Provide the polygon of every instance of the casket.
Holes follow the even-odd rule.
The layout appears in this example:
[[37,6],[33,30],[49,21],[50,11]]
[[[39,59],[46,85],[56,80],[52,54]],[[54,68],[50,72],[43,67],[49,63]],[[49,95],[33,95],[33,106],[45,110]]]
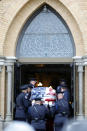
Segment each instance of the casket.
[[54,103],[56,100],[56,90],[51,87],[35,87],[37,88],[33,88],[31,92],[31,99],[33,100],[37,98],[41,98],[41,100],[42,100],[44,104],[48,105],[49,103],[50,105],[54,104]]
[[31,99],[33,100],[37,98],[41,98],[42,99],[43,98],[46,91],[46,87],[36,87],[32,89],[31,94]]

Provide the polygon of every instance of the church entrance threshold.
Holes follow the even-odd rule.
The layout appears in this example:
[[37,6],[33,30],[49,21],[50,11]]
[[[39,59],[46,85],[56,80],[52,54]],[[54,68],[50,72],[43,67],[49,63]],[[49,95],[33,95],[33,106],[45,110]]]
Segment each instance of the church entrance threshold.
[[[19,64],[19,63],[15,65],[15,69],[14,74],[15,75],[14,80],[14,84],[15,82],[14,87],[15,85],[14,90],[15,88],[14,93],[14,101],[16,101],[16,99],[17,95],[21,92],[20,91],[19,87],[24,84],[28,84],[29,82],[29,78],[34,77],[38,80],[37,81],[36,85],[37,87],[40,81],[43,85],[43,87],[47,87],[52,86],[55,90],[59,84],[60,79],[65,79],[66,82],[70,93],[70,101],[72,104],[73,106],[74,96],[74,72],[73,74],[74,70],[72,62],[71,64]],[[74,115],[74,107],[73,110],[71,112],[72,118]],[[48,127],[49,129],[47,130],[51,130],[50,127]],[[50,122],[51,126],[52,125],[51,123],[53,122]],[[15,114],[15,109],[14,112]]]

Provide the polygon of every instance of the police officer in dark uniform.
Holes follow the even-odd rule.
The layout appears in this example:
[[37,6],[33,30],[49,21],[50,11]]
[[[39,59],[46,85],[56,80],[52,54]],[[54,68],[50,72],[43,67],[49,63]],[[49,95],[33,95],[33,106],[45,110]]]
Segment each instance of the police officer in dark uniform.
[[29,106],[31,106],[32,105],[31,100],[31,92],[33,87],[32,84],[28,84],[27,87],[27,93],[25,94],[26,106],[27,117],[26,118],[29,123],[30,123],[28,120],[28,110]]
[[62,78],[59,82],[59,86],[57,86],[57,93],[59,89],[65,84],[66,84],[66,81],[63,79]]
[[64,84],[61,88],[61,92],[63,93],[64,99],[68,101],[69,103],[70,99],[70,94],[66,84]]
[[65,81],[66,80],[62,80],[60,84],[61,85],[57,87],[57,93],[61,91],[63,93],[64,99],[66,99],[69,103],[70,99],[70,95],[69,91],[67,87],[67,85]]
[[42,104],[41,103],[41,98],[36,98],[35,100],[35,104],[32,106],[28,108],[28,117],[31,122],[31,124],[35,129],[37,131],[46,131],[46,118],[48,117],[49,113],[49,111],[47,107],[46,107]]
[[24,85],[20,87],[21,91],[21,93],[17,96],[16,101],[16,106],[15,119],[18,120],[22,121],[26,121],[26,113],[27,111],[26,110],[28,105],[27,101],[28,102],[26,98],[25,99],[26,92],[27,94],[28,85]]
[[30,80],[29,84],[31,84],[34,89],[35,87],[36,82],[37,82],[35,78],[31,78],[28,80]]
[[63,126],[66,121],[67,119],[68,121],[69,111],[69,105],[68,101],[64,99],[63,93],[61,92],[61,88],[57,95],[57,100],[55,106],[56,107],[51,107],[50,110],[53,117],[54,115],[54,127],[55,131],[61,131]]
[[27,102],[27,107],[31,106],[31,91],[33,87],[32,84],[28,84],[27,87],[27,93],[25,94],[25,98]]

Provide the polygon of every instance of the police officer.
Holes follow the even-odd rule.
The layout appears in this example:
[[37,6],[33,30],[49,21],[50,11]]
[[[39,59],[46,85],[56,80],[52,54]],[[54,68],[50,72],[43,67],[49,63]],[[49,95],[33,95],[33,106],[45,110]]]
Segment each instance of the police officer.
[[35,104],[32,106],[28,108],[28,117],[31,121],[31,125],[35,128],[36,131],[46,131],[46,118],[48,117],[49,113],[48,108],[47,110],[47,106],[46,108],[42,103],[41,105],[41,98],[36,98],[35,100]]
[[31,98],[31,92],[33,87],[32,84],[28,84],[27,87],[27,94],[26,92],[25,97],[26,109],[26,114],[27,114],[26,118],[27,122],[31,123],[30,122],[29,120],[28,122],[28,107],[31,106],[32,103]]
[[25,98],[27,102],[26,105],[27,103],[27,107],[31,106],[31,91],[33,87],[32,84],[28,84],[27,87],[27,93],[25,94]]
[[60,86],[57,87],[57,94],[60,90],[63,94],[65,100],[66,99],[69,103],[70,99],[70,94],[68,89],[67,86],[66,82],[63,80],[62,79]]
[[34,89],[35,87],[36,82],[37,82],[35,78],[31,78],[28,80],[30,80],[29,84],[31,84]]
[[63,79],[62,78],[59,82],[59,86],[57,86],[57,91],[58,93],[58,89],[59,91],[61,87],[65,84],[66,84],[66,81]]
[[28,105],[27,100],[26,98],[25,100],[25,96],[27,92],[28,86],[29,85],[24,85],[20,87],[21,91],[21,93],[17,96],[16,101],[16,106],[15,119],[18,120],[22,121],[26,121],[26,109]]
[[69,103],[70,99],[70,94],[66,84],[64,84],[61,88],[61,92],[63,93],[64,99],[68,101]]
[[54,127],[55,131],[61,131],[64,124],[67,119],[68,121],[69,111],[69,105],[68,101],[64,99],[63,93],[61,92],[61,88],[57,95],[57,100],[55,106],[56,107],[51,107],[50,110],[53,117],[54,114]]

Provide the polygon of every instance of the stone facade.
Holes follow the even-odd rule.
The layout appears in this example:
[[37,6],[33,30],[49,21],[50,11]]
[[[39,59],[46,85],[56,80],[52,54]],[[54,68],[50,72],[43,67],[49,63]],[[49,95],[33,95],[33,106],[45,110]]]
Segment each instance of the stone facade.
[[[11,80],[11,75],[12,67],[7,67],[9,66],[13,66],[14,61],[15,63],[16,49],[17,41],[20,33],[25,23],[34,12],[40,7],[45,4],[47,4],[50,6],[60,14],[67,24],[72,34],[74,41],[76,49],[75,63],[79,63],[77,66],[80,64],[85,67],[84,72],[84,89],[85,93],[84,94],[84,98],[80,93],[81,99],[81,103],[83,99],[85,100],[84,105],[84,115],[87,116],[87,104],[86,106],[87,100],[87,91],[86,87],[87,83],[86,78],[87,80],[87,61],[86,57],[82,57],[87,55],[87,0],[77,0],[79,1],[73,0],[1,0],[0,3],[0,57],[1,55],[0,62],[0,120],[1,118],[0,123],[3,123],[3,121],[7,120],[6,117],[8,114],[11,115],[8,106],[8,110],[7,112],[6,104],[8,103],[9,106],[8,100],[6,103],[6,99],[9,94],[6,91],[7,89],[11,91],[12,90],[8,89],[7,85],[11,87],[11,82],[10,85],[6,84],[6,81],[8,84],[8,78],[10,82]],[[79,80],[82,80],[83,70],[83,68],[81,73],[79,76]],[[10,74],[8,74],[8,69],[6,73],[6,68],[9,69],[7,68],[11,69],[10,72]],[[79,112],[80,115],[83,115],[81,109]],[[77,61],[77,58],[81,60],[80,63]],[[0,124],[1,128],[3,127],[3,124]],[[53,60],[53,58],[51,62],[55,62]],[[83,83],[80,83],[81,87],[82,86],[81,84]],[[82,70],[78,70],[78,72],[80,71]],[[80,108],[81,108],[80,104],[79,107]],[[5,114],[8,113],[7,115]]]

